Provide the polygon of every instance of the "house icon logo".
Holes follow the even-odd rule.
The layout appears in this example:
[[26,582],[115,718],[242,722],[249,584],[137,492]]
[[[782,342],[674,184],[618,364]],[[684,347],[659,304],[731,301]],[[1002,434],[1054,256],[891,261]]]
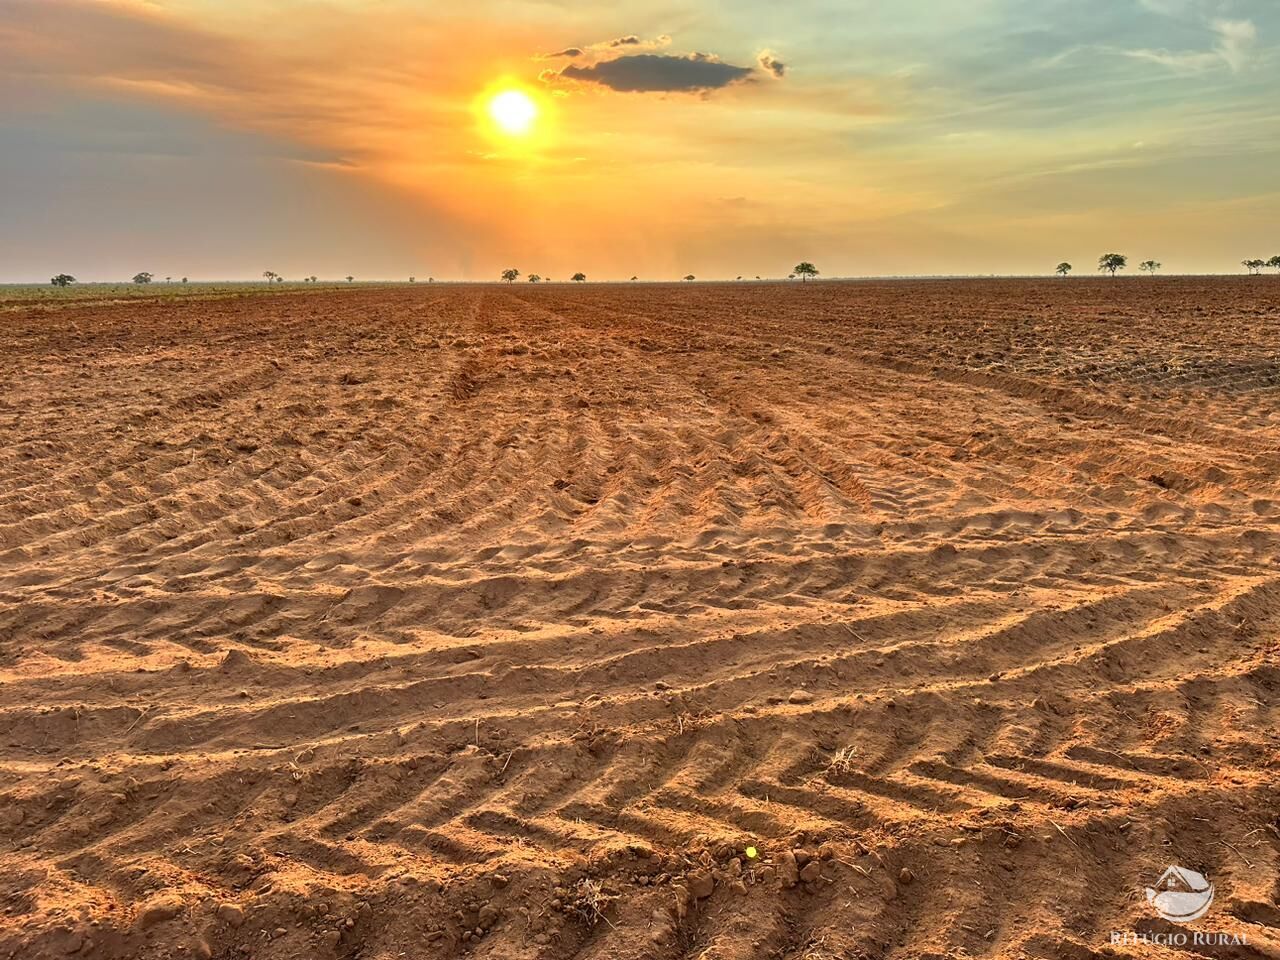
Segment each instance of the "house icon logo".
[[1159,916],[1174,923],[1189,923],[1203,917],[1208,911],[1214,899],[1214,886],[1203,874],[1178,866],[1168,866],[1155,887],[1145,887],[1147,900]]

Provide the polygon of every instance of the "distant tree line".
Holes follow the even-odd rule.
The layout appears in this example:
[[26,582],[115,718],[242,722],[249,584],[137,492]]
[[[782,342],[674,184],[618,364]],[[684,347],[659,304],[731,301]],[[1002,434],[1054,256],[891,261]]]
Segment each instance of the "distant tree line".
[[[1113,252],[1104,254],[1098,258],[1098,270],[1113,277],[1128,267],[1128,255]],[[1250,275],[1261,275],[1265,269],[1270,268],[1280,271],[1280,254],[1267,259],[1251,258],[1240,261]],[[787,276],[788,281],[799,277],[802,281],[817,278],[821,273],[811,261],[800,261]],[[72,274],[60,273],[50,278],[52,286],[65,287],[78,282]],[[1162,262],[1149,258],[1138,265],[1140,270],[1153,276],[1162,269]],[[512,284],[521,277],[521,271],[515,268],[507,268],[500,273],[501,280]],[[1054,273],[1064,278],[1069,276],[1075,268],[1070,262],[1064,261],[1055,266]],[[144,271],[134,275],[132,282],[139,285],[153,283],[154,274]],[[285,278],[275,271],[267,270],[261,274],[268,284],[285,282]],[[526,279],[530,283],[550,282],[551,278],[530,272]],[[585,283],[588,275],[578,271],[569,278],[574,282]],[[303,283],[318,283],[318,276],[312,275],[301,278]],[[691,273],[681,278],[688,283],[697,278]],[[353,284],[355,277],[348,274],[344,279]],[[409,276],[408,282],[417,283],[417,276]],[[188,277],[181,277],[181,283],[188,284]],[[638,276],[632,275],[630,281],[638,281]],[[166,282],[172,282],[173,277],[165,277]],[[427,281],[434,284],[434,276]],[[745,278],[740,275],[736,279],[740,281]],[[754,279],[761,280],[757,274]]]
[[[1108,253],[1101,256],[1098,261],[1098,268],[1100,272],[1108,273],[1113,277],[1128,266],[1128,256],[1117,253]],[[1242,260],[1241,263],[1251,275],[1260,275],[1265,268],[1273,268],[1280,271],[1280,255],[1265,260],[1258,258]],[[1153,276],[1162,268],[1162,263],[1153,259],[1148,259],[1139,264],[1139,269]],[[1068,276],[1074,268],[1071,263],[1063,261],[1055,269],[1055,273],[1064,277]]]
[[[793,280],[798,276],[806,281],[819,276],[820,272],[812,262],[802,260],[787,277]],[[513,283],[521,277],[521,271],[516,268],[508,268],[500,272],[500,279],[507,283]],[[534,273],[530,273],[524,276],[527,282],[535,284],[543,282],[549,282],[550,278]],[[582,272],[575,272],[570,278],[571,282],[582,283],[587,282],[587,275]],[[687,282],[692,282],[697,278],[692,274],[687,274],[682,279]],[[634,275],[629,278],[633,282],[639,280],[638,276]],[[743,280],[743,276],[738,276],[737,280]],[[761,280],[758,274],[754,279]]]
[[1241,265],[1245,267],[1251,275],[1260,275],[1263,269],[1268,267],[1280,270],[1280,256],[1273,256],[1269,260],[1265,260],[1258,258],[1252,259],[1248,259],[1241,261]]

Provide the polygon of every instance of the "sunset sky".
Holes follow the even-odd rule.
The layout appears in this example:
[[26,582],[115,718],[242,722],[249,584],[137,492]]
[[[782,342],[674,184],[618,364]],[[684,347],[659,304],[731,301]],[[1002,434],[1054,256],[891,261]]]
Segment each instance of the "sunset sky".
[[[1241,258],[1280,255],[1280,3],[1272,0],[818,0],[797,3],[532,0],[0,0],[0,281],[40,280],[64,270],[84,280],[125,278],[141,270],[200,279],[255,277],[268,268],[287,276],[491,279],[506,265],[560,279],[579,269],[594,279],[778,275],[800,259],[814,260],[826,275],[1049,272],[1063,258],[1088,271],[1105,249],[1162,260],[1168,272],[1238,271]],[[523,90],[540,108],[528,135],[504,135],[486,116],[488,99],[503,90]]]

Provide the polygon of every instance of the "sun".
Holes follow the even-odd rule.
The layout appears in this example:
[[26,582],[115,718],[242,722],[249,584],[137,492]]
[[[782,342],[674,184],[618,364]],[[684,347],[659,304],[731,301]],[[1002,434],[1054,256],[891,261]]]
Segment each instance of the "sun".
[[470,102],[471,113],[476,123],[476,131],[489,143],[484,155],[493,158],[536,160],[553,143],[558,127],[559,113],[555,99],[516,77],[508,75],[494,78],[492,82],[476,92]]
[[538,118],[539,107],[529,95],[519,90],[505,90],[494,95],[488,102],[488,113],[500,131],[510,136],[524,136],[531,132]]

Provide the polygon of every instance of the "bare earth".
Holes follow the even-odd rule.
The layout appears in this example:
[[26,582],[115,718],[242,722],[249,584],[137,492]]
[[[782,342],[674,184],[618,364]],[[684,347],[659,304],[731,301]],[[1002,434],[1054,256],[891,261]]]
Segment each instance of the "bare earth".
[[[548,287],[410,287],[0,310],[0,958],[704,958],[1280,956],[1280,279],[1193,279]],[[1204,872],[1217,886],[1209,916],[1185,929],[1155,917],[1142,891],[1171,863]],[[1112,931],[1177,932],[1234,933],[1247,947],[1110,946]]]

